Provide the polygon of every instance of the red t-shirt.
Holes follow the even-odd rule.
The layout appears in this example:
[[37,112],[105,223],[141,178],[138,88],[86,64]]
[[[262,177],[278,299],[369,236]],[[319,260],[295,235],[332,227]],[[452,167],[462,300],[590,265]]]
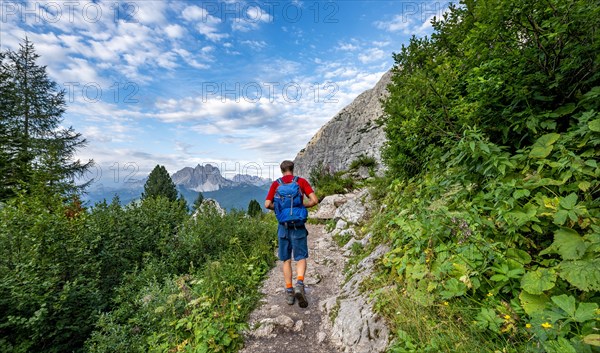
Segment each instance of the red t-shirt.
[[[297,181],[301,190],[303,194],[307,196],[314,192],[311,186],[307,180],[303,178],[299,177]],[[267,200],[273,201],[277,187],[280,186],[276,179],[272,184],[268,193],[266,199]],[[284,183],[291,183],[294,177],[293,175],[286,175],[281,178]]]

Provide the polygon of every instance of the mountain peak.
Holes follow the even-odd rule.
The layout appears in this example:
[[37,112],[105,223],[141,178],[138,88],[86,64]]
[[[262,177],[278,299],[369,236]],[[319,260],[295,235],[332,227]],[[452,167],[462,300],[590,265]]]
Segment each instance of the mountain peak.
[[257,186],[263,186],[269,184],[272,180],[255,176],[238,174],[234,176],[232,180],[227,179],[222,176],[218,167],[208,164],[203,165],[199,164],[194,168],[185,167],[172,175],[173,182],[178,186],[182,186],[189,190],[200,192],[207,192],[216,191],[224,187],[231,187],[246,184]]

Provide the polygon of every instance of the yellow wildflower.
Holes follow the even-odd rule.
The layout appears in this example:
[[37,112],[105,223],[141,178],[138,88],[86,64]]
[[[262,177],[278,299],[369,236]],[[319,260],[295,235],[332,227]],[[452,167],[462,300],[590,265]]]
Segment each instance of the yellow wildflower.
[[529,323],[528,323],[524,326],[528,329],[529,329],[533,326]]
[[493,296],[493,293],[489,292],[488,292],[487,296],[489,297]]
[[448,306],[450,304],[446,301],[444,301],[443,304],[444,306]]
[[547,322],[543,323],[542,322],[541,326],[546,329],[552,328],[552,324],[551,324]]
[[510,320],[511,318],[511,316],[507,314],[504,316],[505,321],[506,320]]

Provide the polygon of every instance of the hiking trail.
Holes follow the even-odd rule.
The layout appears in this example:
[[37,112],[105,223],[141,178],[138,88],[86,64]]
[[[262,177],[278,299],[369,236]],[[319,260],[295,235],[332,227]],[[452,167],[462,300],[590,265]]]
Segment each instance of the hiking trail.
[[[259,305],[251,314],[249,320],[250,331],[245,334],[245,346],[239,353],[270,353],[274,352],[297,353],[326,353],[341,352],[340,348],[333,345],[329,339],[331,335],[328,315],[323,307],[324,300],[340,294],[342,284],[344,279],[343,272],[346,260],[337,244],[331,238],[330,234],[326,233],[323,225],[317,225],[307,224],[308,233],[309,257],[307,261],[307,271],[305,275],[305,288],[309,305],[304,310],[297,305],[287,305],[284,290],[284,282],[280,262],[269,272],[262,286],[261,291],[264,296]],[[295,262],[292,262],[294,282],[296,277]]]

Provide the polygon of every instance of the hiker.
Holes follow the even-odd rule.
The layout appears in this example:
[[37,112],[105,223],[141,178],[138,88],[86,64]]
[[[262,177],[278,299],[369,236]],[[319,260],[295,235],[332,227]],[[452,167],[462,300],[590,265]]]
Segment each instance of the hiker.
[[[312,207],[318,204],[318,200],[311,186],[307,180],[293,175],[294,165],[292,161],[286,160],[281,163],[280,168],[283,176],[272,183],[265,201],[265,208],[274,210],[279,223],[278,228],[278,257],[283,263],[283,273],[286,286],[286,296],[288,305],[293,305],[297,298],[300,307],[304,308],[308,306],[304,288],[304,276],[306,272],[306,259],[308,255],[307,237],[308,233],[305,224],[308,215],[307,208]],[[292,254],[296,264],[297,280],[295,289],[292,284]],[[304,196],[308,196],[308,201],[304,204]]]

